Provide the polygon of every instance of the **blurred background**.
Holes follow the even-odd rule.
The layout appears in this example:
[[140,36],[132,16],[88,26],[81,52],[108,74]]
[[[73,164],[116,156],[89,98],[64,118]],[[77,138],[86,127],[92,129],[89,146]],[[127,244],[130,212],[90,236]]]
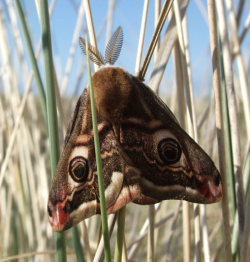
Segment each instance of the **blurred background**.
[[[185,129],[197,140],[218,166],[225,177],[227,199],[222,202],[207,206],[201,206],[174,201],[165,201],[151,209],[147,206],[128,205],[126,213],[126,225],[125,229],[126,251],[122,261],[194,261],[247,261],[247,246],[249,249],[249,194],[248,190],[249,178],[250,113],[249,108],[250,37],[250,1],[240,0],[224,0],[216,6],[217,17],[213,22],[207,6],[214,1],[191,0],[176,1],[182,14],[182,33],[176,24],[176,10],[172,8],[161,33],[160,38],[145,77],[145,83],[158,93],[176,115]],[[40,1],[18,0],[1,0],[0,5],[0,231],[0,261],[55,261],[56,248],[54,235],[47,219],[47,200],[51,177],[49,142],[43,108],[46,86],[46,66],[43,57]],[[118,26],[122,26],[124,35],[123,47],[116,65],[124,68],[132,74],[136,74],[139,49],[138,44],[143,25],[145,28],[145,36],[143,42],[141,66],[145,57],[157,24],[158,18],[165,1],[99,0],[50,0],[49,5],[51,34],[57,102],[60,151],[63,144],[64,131],[74,109],[75,103],[88,82],[86,59],[79,46],[79,37],[87,38],[89,27],[86,20],[86,1],[90,4],[98,48],[103,54],[107,42]],[[103,261],[103,248],[97,249],[101,234],[99,216],[95,216],[80,224],[77,229],[77,239],[86,261]],[[65,234],[68,261],[81,261],[75,248],[74,236],[69,229]],[[222,110],[218,113],[215,100],[216,86],[213,77],[213,66],[221,69],[220,77]],[[214,61],[211,52],[211,42],[210,33],[213,23],[218,30],[217,41],[219,49],[219,61]],[[218,114],[224,114],[222,121],[224,135],[218,145]],[[193,116],[187,116],[189,95],[185,88],[190,88]],[[180,39],[181,33],[184,38],[184,53],[178,52],[177,41],[183,47]],[[151,237],[152,229],[154,233],[153,248],[147,239]],[[147,19],[143,22],[143,11],[147,9]],[[239,227],[239,219],[241,224],[245,218],[245,226]],[[111,243],[115,243],[115,232],[111,238]],[[32,59],[32,48],[36,57]],[[181,56],[186,61],[183,66]],[[217,150],[223,147],[224,151]],[[185,83],[185,70],[187,78]]]

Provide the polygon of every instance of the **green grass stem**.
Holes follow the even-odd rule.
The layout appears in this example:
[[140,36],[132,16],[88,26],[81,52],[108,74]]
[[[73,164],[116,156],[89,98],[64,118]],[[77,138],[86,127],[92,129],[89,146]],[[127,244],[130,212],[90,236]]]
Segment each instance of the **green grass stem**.
[[[57,165],[59,158],[59,148],[58,127],[57,118],[56,101],[56,97],[54,85],[54,72],[51,39],[50,26],[48,7],[48,3],[47,0],[43,0],[45,1],[40,1],[41,19],[42,29],[42,37],[44,60],[44,65],[46,77],[47,90],[46,97],[48,126],[49,134],[50,145],[51,167],[51,171],[53,175],[56,170]],[[56,262],[67,262],[64,234],[62,233],[56,233]]]
[[86,261],[84,256],[82,246],[80,242],[79,230],[78,230],[77,226],[76,226],[71,229],[73,242],[76,254],[76,256],[77,262],[84,262]]
[[24,35],[24,38],[26,42],[28,52],[30,57],[31,63],[33,69],[36,82],[38,89],[40,99],[42,108],[43,115],[45,119],[46,122],[47,120],[46,107],[46,97],[41,77],[37,62],[32,44],[31,38],[30,35],[25,17],[22,6],[20,2],[20,0],[15,0],[16,5],[20,20]]
[[249,147],[245,162],[243,172],[243,177],[245,178],[244,181],[244,190],[246,198],[247,198],[247,195],[250,195],[250,147]]
[[118,211],[117,232],[116,244],[115,249],[114,258],[114,262],[121,262],[122,256],[123,247],[124,242],[124,238],[125,222],[126,210],[126,206],[123,207],[123,208]]
[[[226,160],[226,164],[227,170],[226,170],[228,177],[228,186],[229,190],[228,190],[231,202],[231,213],[232,217],[234,217],[237,207],[236,196],[235,185],[235,181],[234,172],[232,143],[231,136],[230,122],[228,105],[227,94],[226,85],[224,80],[223,79],[222,86],[222,100],[223,112],[224,116],[223,118],[224,122],[223,122],[225,133],[224,131],[225,143],[225,151],[226,155],[225,156]],[[222,72],[222,77],[224,77],[223,73],[223,69]]]
[[[227,93],[224,68],[223,57],[221,57],[221,65],[222,85],[221,83],[222,89],[221,95],[222,103],[223,114],[224,136],[225,157],[226,165],[226,171],[228,178],[228,191],[230,199],[231,207],[231,216],[235,224],[239,225],[237,205],[236,198],[235,183],[233,159],[232,142],[230,124],[229,111],[228,106]],[[232,241],[232,253],[234,261],[236,261],[239,254],[239,227],[236,226],[234,229],[231,241]]]
[[[249,151],[246,158],[244,167],[243,172],[243,177],[245,178],[244,183],[244,189],[245,197],[246,203],[245,201],[246,210],[250,202],[250,189],[249,191],[250,183],[250,151]],[[236,261],[236,257],[239,256],[239,242],[238,244],[239,238],[239,221],[237,213],[236,214],[234,220],[233,226],[232,245],[232,252]],[[249,225],[247,223],[246,225],[245,232],[249,228]],[[245,243],[241,244],[244,245],[245,245]],[[247,211],[246,214],[248,214]]]
[[86,46],[87,63],[88,67],[89,79],[89,84],[90,96],[91,104],[92,120],[94,136],[95,153],[96,157],[96,162],[98,177],[98,184],[100,201],[101,211],[102,230],[104,239],[105,261],[107,262],[111,262],[111,256],[110,245],[109,234],[107,218],[106,205],[104,189],[104,183],[102,169],[102,163],[100,149],[99,135],[98,131],[97,122],[97,116],[94,95],[94,91],[91,72],[89,55],[88,46]]

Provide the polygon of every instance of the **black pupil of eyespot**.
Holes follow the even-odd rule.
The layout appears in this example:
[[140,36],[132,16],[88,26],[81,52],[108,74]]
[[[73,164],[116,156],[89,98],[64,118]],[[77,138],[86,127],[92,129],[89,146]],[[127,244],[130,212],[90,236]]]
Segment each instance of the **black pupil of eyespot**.
[[69,172],[74,181],[79,182],[83,182],[87,180],[88,172],[88,163],[86,159],[82,157],[78,157],[71,160],[69,167]]
[[164,153],[167,159],[168,158],[170,160],[175,160],[177,157],[177,152],[176,148],[173,148],[169,147],[168,149],[167,147]]
[[81,164],[80,164],[74,169],[74,173],[76,177],[80,179],[84,176],[85,172],[85,167]]
[[164,139],[159,143],[158,148],[159,154],[162,160],[167,164],[173,164],[177,162],[180,158],[181,154],[181,149],[179,145],[175,140],[171,138],[166,138],[168,139]]

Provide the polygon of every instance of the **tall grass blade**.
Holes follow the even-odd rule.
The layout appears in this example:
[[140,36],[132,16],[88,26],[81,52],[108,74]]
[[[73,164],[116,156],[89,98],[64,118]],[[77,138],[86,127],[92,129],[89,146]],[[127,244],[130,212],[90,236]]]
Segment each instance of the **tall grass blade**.
[[83,1],[82,1],[78,9],[78,13],[77,20],[76,24],[75,29],[71,43],[71,45],[69,50],[69,54],[65,67],[65,71],[62,80],[61,84],[61,88],[62,92],[60,93],[65,93],[66,89],[67,89],[71,73],[73,73],[72,70],[74,59],[76,55],[77,51],[78,43],[79,36],[83,26],[83,22],[84,20],[83,18],[85,13],[84,12],[84,6]]
[[15,124],[12,132],[10,138],[7,150],[6,151],[4,159],[1,164],[0,173],[0,189],[4,178],[4,177],[8,164],[14,145],[20,124],[20,123],[22,119],[24,109],[27,99],[28,95],[30,91],[32,78],[33,78],[33,74],[31,74],[27,82],[27,86],[18,111]]
[[15,0],[16,5],[20,20],[22,27],[28,50],[31,62],[33,68],[34,74],[38,89],[40,99],[44,117],[45,117],[45,120],[47,120],[46,107],[46,98],[44,89],[40,73],[35,55],[33,48],[31,39],[27,24],[23,10],[20,0]]
[[115,250],[114,258],[114,262],[121,262],[123,250],[124,244],[124,238],[125,222],[126,210],[126,206],[120,210],[118,211],[117,228],[117,234]]
[[[177,95],[179,107],[179,118],[180,124],[184,129],[186,128],[186,124],[185,119],[187,108],[185,105],[185,98],[183,82],[183,77],[181,59],[181,52],[180,45],[179,41],[176,41],[174,49],[175,69],[176,80],[177,88]],[[186,262],[190,262],[191,260],[191,231],[190,210],[190,203],[186,202],[187,201],[182,201],[182,207],[183,205],[182,211],[183,217],[182,221],[183,235],[183,247],[184,261]]]
[[215,96],[215,105],[216,121],[217,135],[218,145],[219,159],[220,171],[222,179],[222,185],[224,189],[223,193],[222,206],[224,233],[224,246],[226,261],[232,261],[231,244],[231,234],[229,218],[229,205],[227,187],[226,164],[225,153],[226,151],[224,146],[225,136],[224,124],[224,119],[222,99],[221,74],[220,67],[220,62],[218,42],[217,21],[215,1],[213,0],[208,0],[208,14],[210,34],[210,44],[213,67],[213,85]]
[[74,226],[71,230],[72,234],[73,242],[76,254],[77,261],[80,262],[85,262],[85,258],[84,256],[82,247],[80,242],[80,238],[79,231],[77,226]]
[[[48,9],[48,4],[47,0],[45,0],[40,2],[42,32],[43,36],[42,38],[45,70],[46,76],[47,92],[46,94],[47,110],[48,125],[50,145],[51,167],[51,171],[53,175],[56,170],[57,165],[59,158],[59,149],[58,126],[57,119],[56,102],[56,98],[54,84],[55,83],[54,76],[54,71],[52,51],[51,35],[50,30],[50,25]],[[67,258],[66,255],[66,251],[64,235],[63,233],[56,233],[56,249],[57,247],[56,260],[58,262],[66,262]]]
[[101,211],[102,229],[103,234],[104,238],[105,258],[105,262],[111,262],[111,257],[110,244],[107,217],[106,203],[104,189],[104,183],[102,169],[102,164],[100,146],[99,136],[97,124],[97,116],[94,95],[94,87],[93,87],[91,71],[90,64],[90,60],[88,46],[88,41],[86,41],[86,48],[87,60],[89,79],[89,88],[91,104],[92,121],[94,136],[95,154],[96,158],[96,162],[98,177],[98,183],[100,202]]
[[[243,172],[245,178],[246,178],[244,182],[246,183],[244,184],[246,189],[245,191],[246,207],[246,221],[250,221],[250,147],[247,155]],[[243,236],[243,242],[241,245],[241,249],[242,247],[241,253],[243,256],[243,258],[247,258],[248,257],[247,253],[250,234],[250,223],[246,223]]]
[[238,35],[238,28],[236,19],[236,15],[234,11],[233,4],[232,0],[226,0],[226,3],[229,15],[232,31],[233,40],[234,44],[234,52],[236,57],[235,57],[239,73],[240,87],[242,95],[243,108],[245,119],[245,123],[247,135],[247,139],[249,143],[250,141],[250,126],[249,122],[250,116],[250,101],[248,93],[249,85],[249,81],[246,68],[244,64],[243,54],[242,53],[242,49],[240,45],[240,41]]
[[148,15],[149,4],[150,2],[151,1],[148,0],[144,1],[143,14],[142,13],[141,25],[139,38],[137,54],[135,70],[136,75],[138,75],[141,67],[141,63],[142,55],[144,44],[146,28],[147,21]]
[[244,204],[243,185],[241,165],[241,158],[240,141],[238,119],[238,114],[237,110],[236,97],[234,83],[234,78],[232,61],[232,57],[230,51],[230,46],[227,25],[225,7],[221,1],[217,1],[216,4],[218,12],[218,25],[222,48],[222,52],[223,66],[225,73],[225,82],[227,90],[228,107],[229,111],[230,126],[232,138],[233,157],[234,167],[236,194],[238,213],[240,225],[240,232],[242,233],[244,230]]
[[154,205],[150,205],[148,209],[148,213],[149,225],[148,231],[147,248],[147,262],[151,262],[155,261],[155,236],[154,232],[155,228],[155,209]]
[[[86,14],[86,16],[88,31],[89,35],[90,43],[97,51],[98,49],[97,43],[96,36],[94,28],[94,24],[93,21],[91,8],[89,0],[83,0],[84,1],[84,5]],[[98,65],[94,63],[94,67],[96,71],[97,70],[99,66]]]

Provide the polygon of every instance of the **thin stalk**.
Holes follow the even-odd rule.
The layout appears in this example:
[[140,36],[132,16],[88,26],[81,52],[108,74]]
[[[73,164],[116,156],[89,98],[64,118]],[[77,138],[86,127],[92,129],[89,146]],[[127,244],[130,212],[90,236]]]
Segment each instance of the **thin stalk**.
[[201,222],[202,232],[203,249],[204,255],[204,262],[209,262],[211,261],[210,248],[209,246],[208,231],[206,217],[206,210],[205,205],[200,205]]
[[[155,205],[149,205],[148,210],[149,227],[148,231],[147,242],[147,261],[150,262],[155,260],[155,238],[156,240],[159,233],[159,229],[158,231],[157,229],[155,233]],[[161,6],[161,2],[160,0],[156,0],[155,2],[154,15],[155,29],[156,29],[158,22],[158,21],[160,14]],[[155,47],[154,58],[154,62],[156,62],[160,45],[160,35],[159,37]],[[158,93],[158,91],[160,90],[156,90],[157,95]]]
[[221,40],[222,50],[223,64],[223,68],[225,72],[225,81],[227,92],[228,105],[230,122],[231,136],[233,152],[234,171],[235,181],[235,185],[237,205],[238,214],[239,218],[240,232],[240,239],[244,230],[244,212],[245,214],[244,206],[243,183],[242,176],[241,159],[240,140],[238,120],[239,114],[238,116],[237,108],[236,97],[234,85],[234,80],[232,60],[232,56],[230,50],[230,46],[228,32],[226,17],[225,7],[223,1],[216,1],[216,5],[218,13],[218,27]]
[[[103,234],[98,244],[94,257],[95,258],[90,261],[97,262],[101,261],[103,260],[102,256],[103,258],[104,241],[104,239]],[[112,233],[117,219],[117,214],[113,214],[109,215],[108,221],[109,235],[111,236]],[[96,228],[95,226],[94,230]]]
[[116,2],[115,0],[109,0],[108,3],[108,8],[106,28],[108,29],[106,29],[106,33],[105,46],[106,46],[112,35],[113,20]]
[[46,117],[46,98],[44,89],[41,77],[40,72],[38,68],[37,62],[33,48],[31,39],[27,24],[25,19],[25,15],[24,14],[23,9],[19,0],[15,0],[16,5],[20,20],[24,34],[25,42],[26,40],[27,47],[31,62],[34,73],[34,75],[37,85],[40,99],[43,113],[45,120],[47,120]]
[[239,28],[241,20],[244,9],[244,6],[246,1],[244,0],[240,0],[239,3],[237,10],[237,15],[236,17],[237,25]]
[[173,237],[176,231],[177,221],[179,217],[181,206],[183,201],[179,201],[176,208],[175,208],[172,220],[170,225],[170,229],[168,233],[168,238],[166,240],[166,256],[167,258],[170,257],[169,261],[171,261],[173,260],[173,256],[171,256],[170,252],[171,248],[171,244],[173,240]]
[[[246,178],[244,186],[245,184],[246,186],[245,196],[246,202],[246,221],[249,221],[250,219],[250,189],[249,191],[250,183],[250,148],[249,148],[243,172],[244,177]],[[241,253],[245,258],[249,257],[247,255],[247,249],[249,241],[250,231],[250,224],[248,223],[247,222],[245,228],[243,235],[243,241],[241,246],[242,250]]]
[[[140,244],[142,243],[144,238],[147,236],[148,224],[149,220],[148,221],[148,217],[144,224],[140,232],[138,237],[133,241],[129,244],[128,248],[129,250],[132,249],[132,256],[130,257],[133,257],[136,252],[136,249],[135,251],[134,246],[137,250],[138,248],[138,244]],[[154,229],[158,229],[162,226],[166,224],[171,218],[173,218],[175,212],[174,211],[170,211],[172,212],[170,213],[164,217],[159,221],[156,223]]]
[[[227,186],[229,187],[229,194],[231,201],[232,205],[231,212],[233,218],[236,213],[237,217],[237,222],[238,220],[238,216],[236,196],[235,185],[234,169],[233,166],[234,166],[233,159],[233,153],[231,137],[230,121],[229,116],[229,110],[228,106],[227,93],[225,81],[224,64],[221,57],[221,78],[222,76],[221,91],[222,91],[221,95],[222,111],[223,115],[224,137],[225,157],[226,169],[226,173],[229,179]],[[234,255],[234,250],[233,253]]]
[[88,228],[87,224],[85,220],[83,220],[81,224],[82,226],[83,245],[85,250],[84,254],[87,262],[92,261],[93,261],[93,257],[91,253],[90,242]]
[[[96,36],[94,28],[94,25],[92,15],[90,4],[89,0],[83,0],[84,2],[84,4],[86,15],[87,24],[90,41],[90,44],[96,48],[96,50],[98,50]],[[99,66],[94,63],[94,67],[96,71],[97,70]]]
[[52,50],[50,30],[50,25],[48,11],[48,5],[47,1],[40,1],[41,17],[41,22],[43,38],[42,39],[45,69],[47,90],[46,96],[47,104],[47,112],[49,128],[49,137],[51,145],[51,161],[52,175],[56,169],[57,164],[59,157],[59,150],[58,127],[57,121],[56,102],[56,98],[54,84],[55,83],[54,78],[54,72],[53,61]]
[[95,153],[96,157],[96,162],[98,177],[98,183],[100,202],[101,212],[102,230],[104,238],[105,257],[105,261],[110,262],[111,262],[111,255],[109,238],[109,234],[107,218],[106,203],[104,189],[104,183],[102,169],[102,165],[99,136],[97,124],[97,116],[94,95],[94,91],[91,72],[89,55],[88,46],[86,46],[87,60],[89,79],[90,84],[89,85],[90,97],[91,105],[92,121],[94,136]]
[[1,163],[0,174],[0,188],[1,188],[4,177],[6,174],[6,170],[8,166],[9,160],[13,151],[13,147],[14,147],[20,124],[20,123],[22,119],[24,110],[28,96],[29,93],[31,88],[31,84],[33,76],[32,72],[29,76],[26,87],[25,92],[22,99],[21,103],[20,103],[18,112],[16,112],[16,118],[12,133],[11,133],[4,159]]
[[[176,41],[174,48],[175,70],[176,81],[177,89],[177,95],[179,107],[179,118],[180,124],[184,130],[186,126],[185,121],[185,117],[187,109],[185,105],[185,97],[183,83],[183,79],[181,59],[181,52],[180,45],[179,41]],[[182,221],[183,233],[183,257],[185,262],[190,262],[191,260],[191,233],[190,212],[190,203],[186,202],[187,201],[182,201],[183,206],[182,213],[183,217]]]
[[[250,211],[249,213],[250,194],[250,189],[249,191],[250,185],[250,147],[246,157],[245,164],[243,171],[244,183],[244,188],[246,205],[246,221],[250,221],[249,220]],[[238,252],[239,244],[238,239],[239,241],[239,222],[237,214],[234,218],[233,228],[232,241],[232,251],[235,257],[237,256]],[[247,257],[246,251],[247,249],[246,248],[248,244],[248,237],[250,229],[249,223],[246,223],[246,227],[244,230],[242,240],[243,238],[243,240],[240,246],[241,246],[242,252],[243,257]]]
[[[59,116],[61,120],[62,130],[63,128],[63,134],[65,134],[65,120],[63,112],[62,101],[61,102],[60,92],[58,86],[58,84],[55,67],[53,71],[54,75],[54,86],[57,105]],[[73,227],[71,230],[72,230],[72,236],[75,250],[76,254],[77,261],[83,261],[84,259],[82,248],[80,241],[80,237],[78,232],[76,228]],[[69,59],[66,64],[66,73],[64,73],[68,76],[70,72],[70,68],[72,64],[72,59],[70,59],[73,55],[75,51],[74,52],[74,48],[71,47],[70,52],[71,55]],[[74,33],[73,42],[76,42],[76,37],[77,33],[79,36],[79,30],[81,29],[76,29],[76,32]],[[38,1],[37,2],[37,9],[40,20],[41,22],[41,14]],[[84,12],[83,11],[83,4],[82,4],[79,11],[79,16],[83,17],[82,16]],[[51,7],[49,11],[50,17],[53,10],[54,5],[52,1],[50,8]],[[62,83],[62,87],[63,89],[64,79],[63,77]],[[78,20],[80,20],[79,18],[78,16]]]
[[[139,232],[140,233],[133,236],[132,235],[132,239],[136,238],[135,239],[128,247],[129,252],[128,255],[128,259],[131,260],[133,259],[140,246],[141,242],[143,239],[147,234],[148,229],[149,225],[149,218],[146,218]],[[155,229],[160,226],[164,223],[170,218],[172,217],[172,214],[168,215],[161,224],[159,221],[157,224],[155,224],[154,230]],[[159,203],[154,205],[155,211],[155,213],[158,212],[161,205]]]
[[127,247],[125,237],[125,236],[124,234],[123,246],[122,261],[123,262],[129,262],[128,258]]
[[194,102],[192,88],[192,84],[191,73],[189,57],[187,42],[187,33],[184,35],[179,5],[177,1],[176,0],[173,4],[176,21],[177,29],[178,39],[180,46],[181,55],[180,56],[180,62],[182,67],[182,71],[183,83],[186,95],[187,110],[186,111],[187,115],[186,116],[188,120],[188,124],[187,129],[189,134],[197,141],[196,116],[195,118]]
[[[50,29],[50,25],[48,8],[48,4],[47,0],[40,1],[42,33],[43,37],[42,38],[44,58],[44,65],[46,76],[47,94],[46,92],[47,110],[48,125],[50,145],[51,165],[51,171],[53,175],[56,170],[57,165],[59,158],[59,149],[58,128],[57,119],[56,102],[56,98],[54,84],[54,71],[53,62],[52,49]],[[56,250],[57,248],[56,257],[56,261],[60,262],[64,262],[67,260],[66,255],[66,250],[64,237],[63,233],[56,233]]]
[[[221,85],[222,86],[221,101],[222,101],[223,113],[224,117],[223,118],[224,131],[226,154],[225,152],[226,170],[229,180],[228,187],[229,185],[229,193],[231,201],[231,214],[233,218],[234,216],[237,211],[237,205],[235,187],[235,180],[233,168],[233,152],[231,138],[230,121],[229,117],[229,113],[227,97],[227,91],[225,85],[225,81],[223,81]],[[223,79],[225,78],[224,74],[223,65],[222,68],[222,72],[221,74]]]
[[[155,9],[154,7],[155,12],[154,15],[155,13],[154,19],[155,25],[155,29],[156,29],[158,21],[160,15],[161,7],[161,0],[155,0]],[[159,35],[158,41],[157,41],[154,54],[155,54],[154,60],[156,61],[158,55],[158,51],[160,47],[160,37]]]
[[[154,91],[158,92],[160,84],[162,79],[172,50],[177,38],[176,24],[174,15],[172,16],[168,27],[159,49],[157,53],[158,53],[157,58],[154,64],[154,68],[152,72],[151,73],[150,80],[148,84]],[[189,3],[189,0],[182,0],[181,5],[181,17],[182,19],[185,14]]]
[[148,231],[147,252],[147,262],[153,262],[154,260],[155,255],[154,248],[154,243],[155,239],[154,235],[155,223],[155,210],[154,205],[150,205],[148,209],[148,213],[149,225]]
[[160,34],[166,19],[172,5],[173,1],[174,0],[166,0],[165,2],[159,18],[157,26],[152,39],[142,67],[138,75],[139,80],[140,79],[144,79],[147,69],[154,51],[156,45],[160,36]]
[[224,232],[224,245],[226,261],[232,262],[231,245],[231,234],[229,218],[229,205],[227,187],[226,167],[225,152],[226,151],[224,146],[225,136],[225,132],[223,124],[223,111],[221,95],[222,94],[221,81],[220,82],[221,76],[219,61],[218,35],[217,28],[217,22],[215,0],[208,0],[208,14],[210,34],[210,43],[211,53],[213,65],[213,85],[215,97],[215,104],[216,124],[218,145],[219,159],[220,171],[222,179],[223,192],[222,205],[223,220]]
[[83,1],[82,1],[79,8],[78,7],[78,12],[77,19],[73,36],[71,43],[71,44],[67,61],[65,67],[65,71],[62,79],[61,86],[62,93],[66,93],[65,92],[68,86],[70,75],[72,72],[72,70],[74,59],[78,45],[78,40],[80,33],[80,32],[82,29],[84,18],[83,20],[84,14],[84,6]]
[[242,32],[240,36],[240,42],[241,44],[244,40],[249,30],[250,26],[250,14],[249,12],[248,16],[245,21],[245,24],[244,24]]
[[79,240],[80,240],[79,232],[77,226],[76,226],[74,227],[73,227],[71,231],[72,233],[73,242],[76,254],[77,261],[81,262],[85,262],[85,258],[83,252],[83,250],[81,244]]
[[120,210],[118,212],[117,231],[117,236],[115,250],[114,258],[114,262],[120,262],[122,258],[123,249],[124,245],[124,236],[125,222],[126,210],[126,206],[125,206]]
[[[186,97],[186,105],[187,110],[185,111],[186,115],[187,123],[187,128],[188,132],[194,139],[196,141],[198,140],[196,120],[194,104],[192,85],[192,80],[190,64],[190,57],[188,47],[188,38],[186,22],[185,16],[182,23],[180,9],[178,1],[174,1],[173,5],[176,22],[177,27],[178,39],[180,46],[180,57],[181,69],[182,67],[181,73],[183,77],[183,85],[185,89]],[[200,215],[200,209],[198,204],[193,204],[194,212],[194,227],[195,249],[195,261],[201,261],[201,248]]]
[[248,151],[245,161],[244,169],[243,170],[244,184],[244,188],[245,196],[247,197],[248,194],[250,194],[250,144],[248,150]]
[[141,23],[140,35],[139,37],[137,53],[136,63],[135,70],[136,76],[137,74],[138,76],[141,65],[141,61],[144,44],[146,28],[147,20],[148,16],[148,12],[150,0],[145,0],[144,3],[142,18]]
[[248,91],[249,88],[249,84],[247,72],[244,62],[243,56],[238,35],[238,29],[237,25],[236,16],[233,8],[233,4],[232,0],[226,0],[229,16],[231,24],[232,31],[232,35],[234,46],[234,52],[236,55],[236,61],[238,69],[239,74],[240,86],[242,94],[242,101],[244,112],[246,129],[247,133],[247,141],[250,142],[250,126],[249,122],[250,116],[250,105]]

